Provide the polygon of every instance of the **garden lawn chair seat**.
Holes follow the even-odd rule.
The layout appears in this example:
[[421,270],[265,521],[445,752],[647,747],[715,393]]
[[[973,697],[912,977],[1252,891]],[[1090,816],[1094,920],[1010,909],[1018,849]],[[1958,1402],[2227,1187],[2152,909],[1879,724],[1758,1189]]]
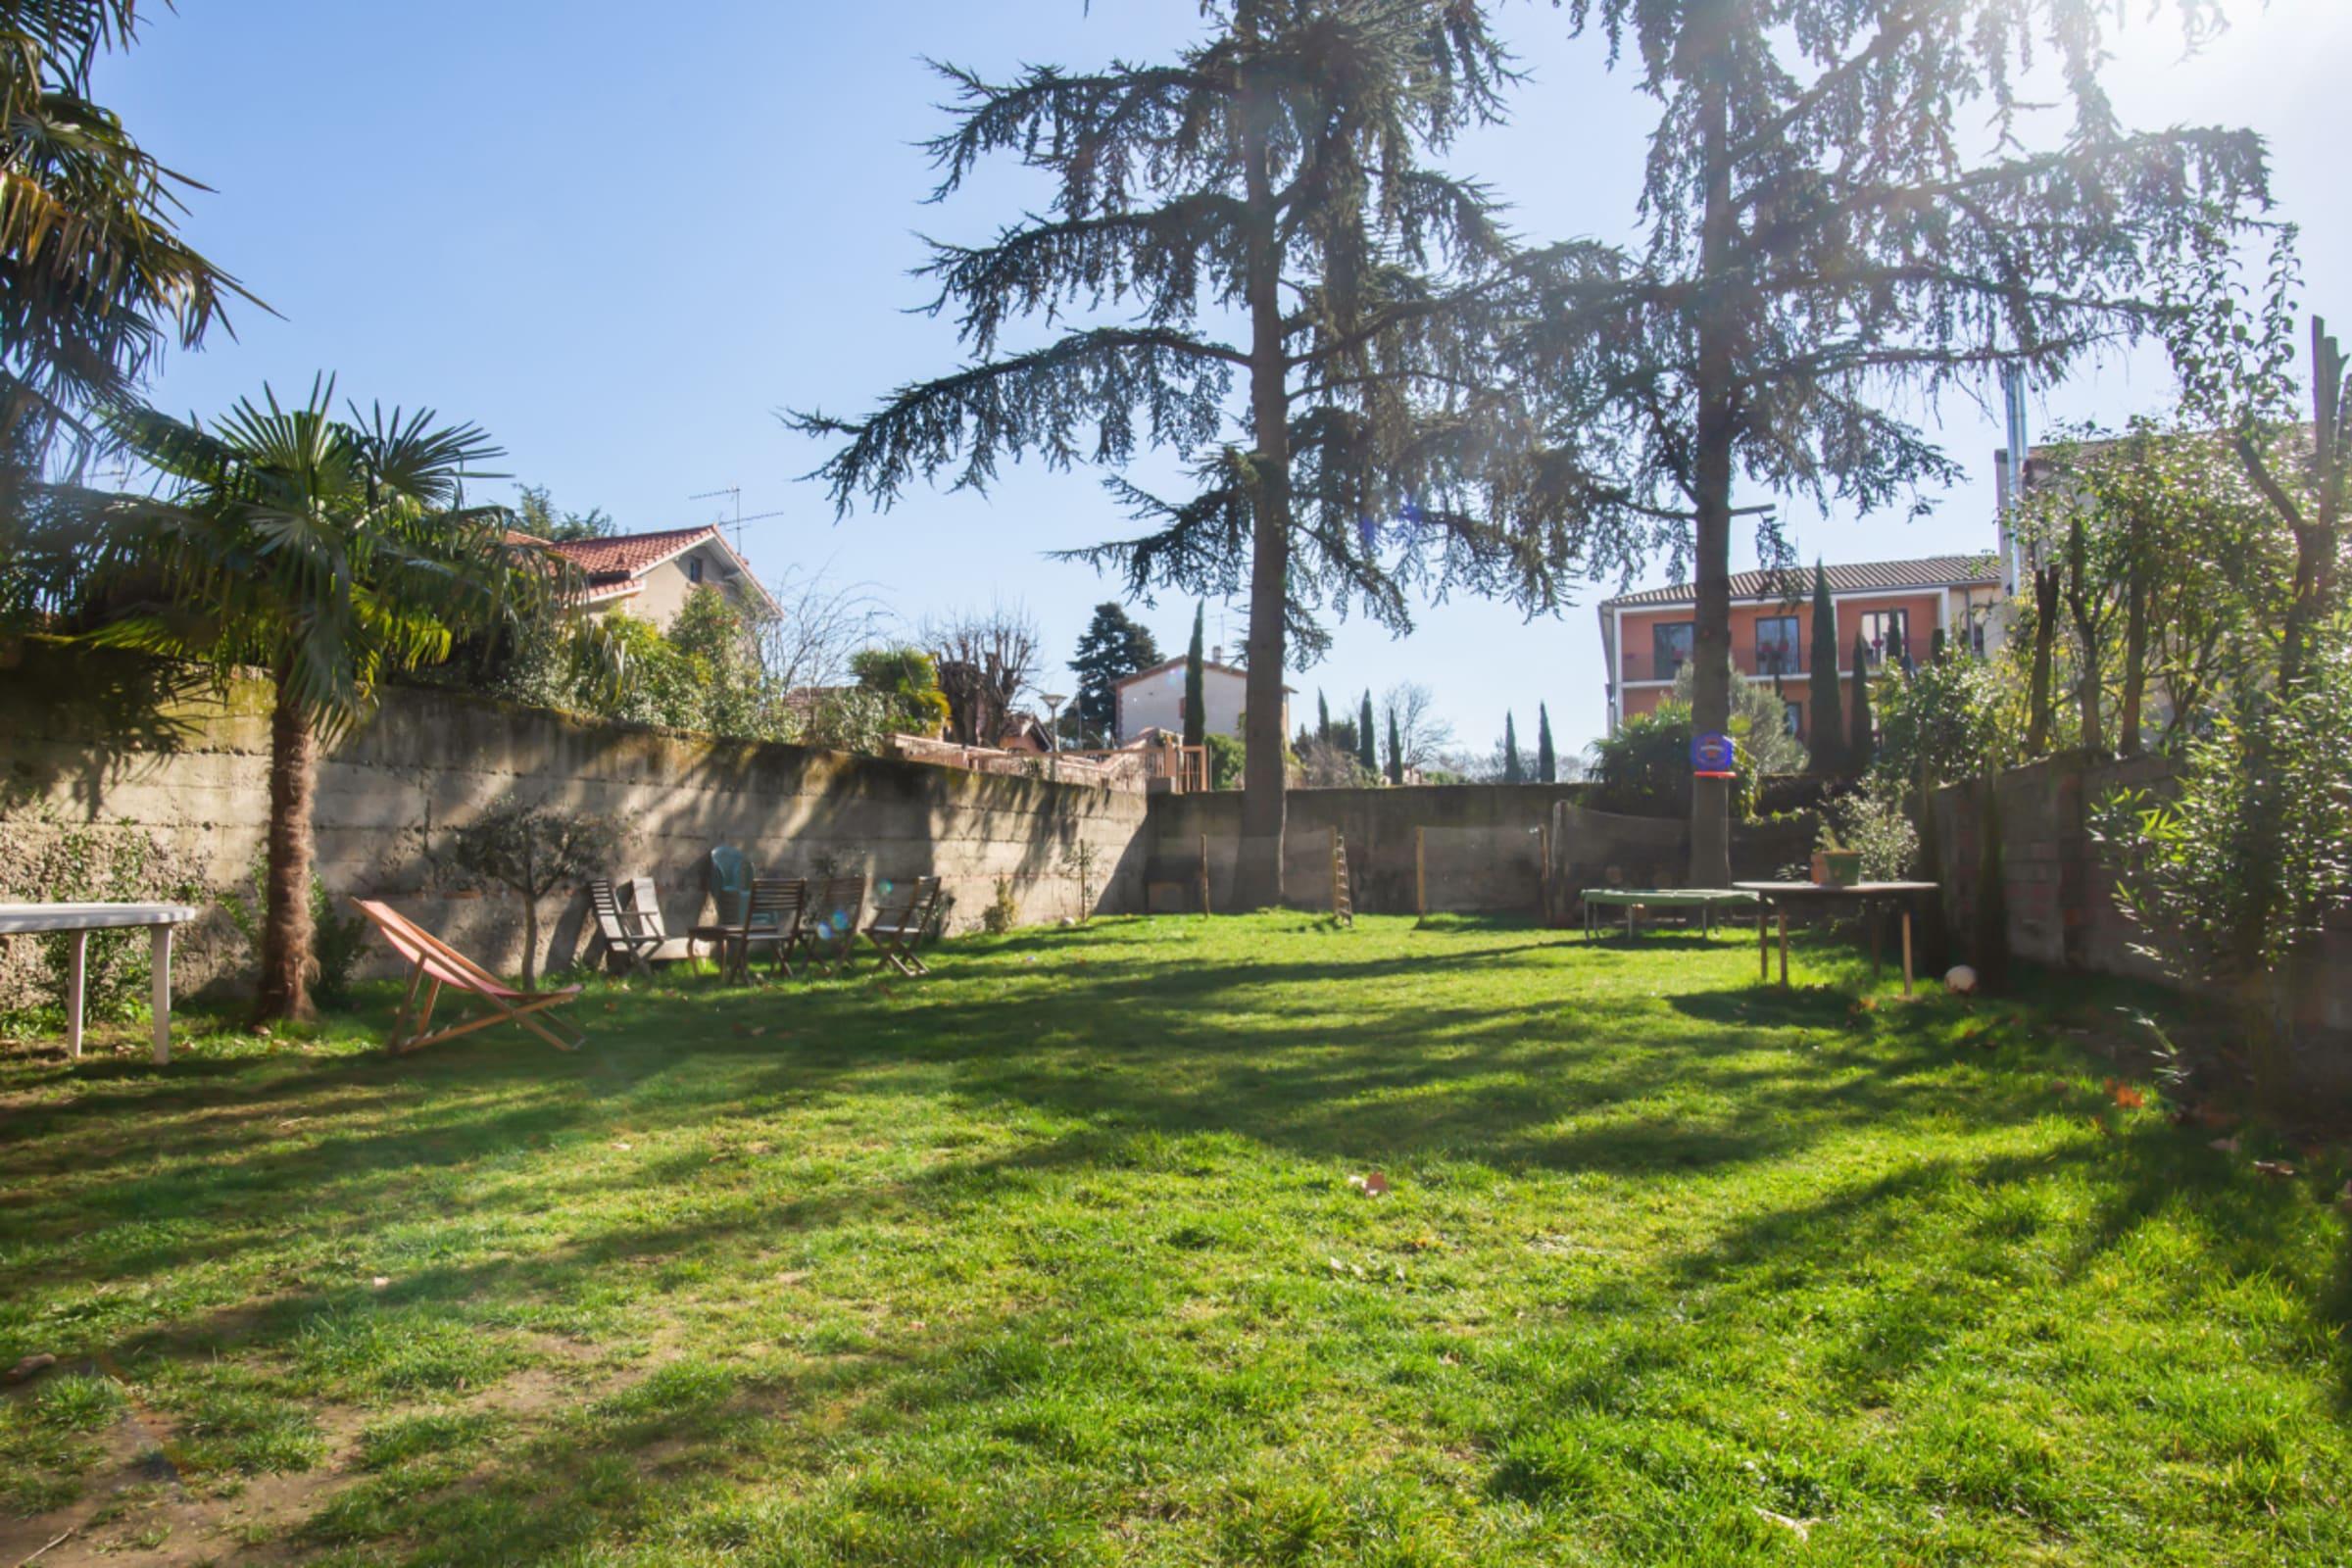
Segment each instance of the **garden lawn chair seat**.
[[608,955],[620,955],[628,971],[650,973],[653,963],[692,957],[691,942],[667,936],[652,877],[639,876],[622,885],[630,891],[627,902],[622,902],[616,884],[609,879],[594,879],[587,884],[592,914]]
[[719,943],[722,977],[750,983],[750,955],[755,948],[773,949],[778,969],[786,976],[791,976],[790,953],[799,936],[808,898],[806,879],[759,877],[752,882],[743,925],[727,928]]
[[[531,992],[514,988],[379,901],[353,899],[354,905],[412,969],[412,977],[386,1046],[390,1054],[401,1054],[503,1022],[514,1022],[563,1051],[574,1051],[586,1040],[585,1031],[549,1011],[576,999],[581,988],[575,985],[551,992]],[[487,1005],[485,1013],[436,1031],[426,1032],[442,987],[458,989]]]
[[801,923],[796,945],[806,950],[811,964],[829,975],[838,974],[854,956],[864,900],[865,877],[861,875],[827,877],[818,896],[810,902]]
[[928,974],[928,968],[917,956],[916,949],[937,910],[942,894],[942,879],[935,876],[918,878],[892,891],[877,906],[875,918],[866,928],[866,937],[876,948],[882,959],[909,977]]

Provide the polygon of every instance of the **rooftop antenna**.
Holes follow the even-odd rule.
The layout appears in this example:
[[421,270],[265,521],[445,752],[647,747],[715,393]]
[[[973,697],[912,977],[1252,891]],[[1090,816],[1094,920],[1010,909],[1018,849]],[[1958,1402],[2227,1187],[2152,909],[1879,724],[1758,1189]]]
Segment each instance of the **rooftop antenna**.
[[744,544],[743,527],[748,521],[762,520],[787,515],[789,509],[770,511],[747,515],[741,512],[741,486],[729,486],[691,495],[687,499],[703,499],[727,498],[732,502],[732,519],[722,519],[717,525],[732,531],[732,542],[736,555],[748,562]]
[[733,541],[737,554],[741,555],[743,547],[742,526],[744,519],[741,510],[741,486],[731,485],[710,491],[692,494],[687,499],[701,499],[729,498],[732,504],[733,519],[721,525],[733,528]]

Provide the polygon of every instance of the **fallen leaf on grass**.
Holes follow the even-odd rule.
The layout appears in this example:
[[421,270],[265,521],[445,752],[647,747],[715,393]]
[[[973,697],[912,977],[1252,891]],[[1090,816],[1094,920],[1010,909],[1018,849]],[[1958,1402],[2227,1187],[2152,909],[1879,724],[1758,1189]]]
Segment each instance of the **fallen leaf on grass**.
[[2279,1160],[2256,1159],[2253,1163],[2253,1169],[2258,1173],[2277,1178],[2291,1178],[2297,1175],[2298,1169],[2294,1164]]
[[633,1146],[630,1142],[623,1140],[615,1140],[612,1146],[616,1150],[624,1152],[632,1150]]
[[1378,1198],[1391,1192],[1391,1186],[1383,1173],[1376,1170],[1364,1175],[1349,1175],[1348,1180],[1351,1186],[1368,1197]]
[[388,1276],[377,1275],[372,1277],[370,1282],[373,1289],[380,1290],[388,1288],[391,1282]]
[[1801,1519],[1789,1517],[1756,1505],[1754,1510],[1761,1518],[1790,1531],[1801,1541],[1808,1540],[1811,1527],[1818,1523],[1819,1519]]
[[2143,1094],[2135,1088],[2120,1083],[2117,1079],[2110,1078],[2105,1081],[2105,1087],[2118,1107],[2129,1109],[2140,1108],[2146,1103]]
[[6,1381],[10,1383],[21,1383],[26,1381],[57,1362],[58,1356],[47,1352],[35,1352],[24,1356],[14,1365],[7,1374]]
[[2232,1136],[2211,1140],[2209,1148],[2228,1153],[2233,1153],[2238,1152],[2239,1146],[2238,1139]]

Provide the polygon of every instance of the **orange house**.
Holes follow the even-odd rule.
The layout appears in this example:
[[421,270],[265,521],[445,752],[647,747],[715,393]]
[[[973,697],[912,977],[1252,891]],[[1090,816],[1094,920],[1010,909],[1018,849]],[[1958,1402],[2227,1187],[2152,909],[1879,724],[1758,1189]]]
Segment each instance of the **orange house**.
[[[1857,636],[1874,665],[1892,654],[1924,659],[1939,632],[1949,645],[1982,655],[2000,631],[1990,610],[2003,597],[1997,560],[1987,554],[1825,566],[1836,616],[1839,672],[1847,673]],[[1742,678],[1777,689],[1790,735],[1809,735],[1813,573],[1799,568],[1788,572],[1749,571],[1732,576],[1730,612],[1733,668]],[[1677,672],[1691,657],[1696,603],[1694,586],[1684,584],[1618,596],[1597,606],[1607,675],[1606,694],[1610,733],[1624,718],[1649,711],[1670,694]]]

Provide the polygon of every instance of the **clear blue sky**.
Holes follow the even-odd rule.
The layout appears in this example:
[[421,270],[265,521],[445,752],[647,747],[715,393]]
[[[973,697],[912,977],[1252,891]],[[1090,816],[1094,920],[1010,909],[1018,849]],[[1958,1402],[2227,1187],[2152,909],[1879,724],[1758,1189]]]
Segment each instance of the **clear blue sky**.
[[[705,0],[664,13],[602,0],[410,0],[395,6],[281,0],[182,0],[103,76],[106,97],[164,159],[215,188],[194,198],[188,232],[283,316],[243,313],[237,338],[169,363],[156,391],[166,409],[209,415],[267,381],[298,391],[322,368],[360,399],[425,405],[483,425],[511,451],[506,466],[573,509],[604,506],[629,530],[715,519],[717,505],[689,494],[740,484],[746,512],[783,512],[745,530],[755,567],[817,566],[876,584],[904,618],[1000,598],[1024,601],[1046,630],[1052,686],[1092,607],[1115,586],[1042,553],[1107,537],[1123,525],[1089,473],[1017,469],[990,498],[916,494],[881,522],[861,512],[839,525],[816,487],[797,481],[822,455],[775,422],[786,405],[859,413],[898,381],[947,369],[958,355],[951,323],[915,314],[918,231],[977,238],[1035,195],[1016,175],[984,179],[947,208],[922,207],[928,169],[912,142],[943,124],[924,53],[1002,74],[1028,60],[1085,65],[1162,52],[1199,25],[1193,0],[917,1],[828,7]],[[2248,123],[2271,139],[2282,214],[2303,223],[2308,298],[2352,322],[2352,222],[2341,184],[2324,185],[2352,129],[2341,72],[2352,55],[2352,0],[2237,0],[2231,35],[2192,62],[2157,26],[2134,25],[2111,79],[2132,122]],[[1408,640],[1360,622],[1342,627],[1332,658],[1292,681],[1341,700],[1407,678],[1430,685],[1463,741],[1485,747],[1515,709],[1524,737],[1546,701],[1563,750],[1579,748],[1603,722],[1593,602],[1614,584],[1591,589],[1559,618],[1524,624],[1506,608],[1467,601],[1429,609]],[[1534,76],[1508,128],[1479,135],[1453,161],[1498,185],[1531,236],[1630,236],[1648,107],[1547,4],[1513,4],[1499,13]],[[1945,408],[1945,438],[1975,476],[1925,522],[1789,514],[1803,555],[1861,561],[1990,546],[1991,417],[1958,403]],[[2162,364],[2144,356],[2045,395],[2036,419],[2120,416],[2166,401]],[[1181,646],[1191,607],[1166,600],[1138,612],[1167,645]],[[1238,606],[1222,640],[1240,642]]]

